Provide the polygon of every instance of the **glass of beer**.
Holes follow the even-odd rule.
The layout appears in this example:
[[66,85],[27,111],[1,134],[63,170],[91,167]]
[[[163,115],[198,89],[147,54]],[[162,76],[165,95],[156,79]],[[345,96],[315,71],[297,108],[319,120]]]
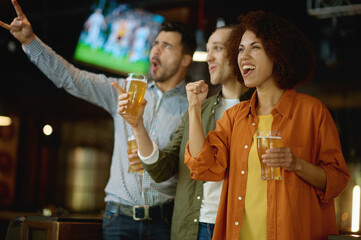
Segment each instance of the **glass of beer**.
[[[133,150],[138,148],[136,140],[134,136],[129,136],[128,139],[127,150],[128,156],[130,153],[131,155]],[[142,166],[141,161],[139,164],[135,165],[131,165],[129,164],[128,172],[131,173],[138,173],[142,174],[144,171],[143,167]],[[140,159],[139,157],[134,159],[129,159],[129,163],[136,161],[140,161]],[[142,169],[137,169],[140,167]]]
[[258,132],[257,135],[257,146],[258,154],[261,164],[261,179],[264,180],[282,180],[281,174],[280,167],[272,167],[268,166],[262,162],[262,155],[265,154],[267,149],[274,148],[282,147],[282,139],[279,131],[270,131],[268,132]]
[[134,118],[137,117],[138,111],[139,111],[139,107],[143,98],[144,97],[147,86],[147,77],[141,74],[133,73],[129,73],[127,78],[126,79],[124,89],[129,96],[128,101],[129,99],[129,103],[125,106],[125,110],[121,113],[125,115],[130,115],[134,117]]

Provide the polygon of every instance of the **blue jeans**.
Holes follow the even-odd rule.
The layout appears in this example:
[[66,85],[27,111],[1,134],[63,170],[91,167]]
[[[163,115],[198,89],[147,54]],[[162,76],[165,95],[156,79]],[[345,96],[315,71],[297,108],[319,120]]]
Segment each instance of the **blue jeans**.
[[212,240],[213,233],[215,224],[199,222],[198,236],[197,239],[200,240]]
[[167,214],[161,219],[157,219],[140,221],[136,221],[131,217],[119,211],[115,211],[112,209],[107,208],[103,220],[103,240],[166,240],[170,240],[170,231],[172,214]]

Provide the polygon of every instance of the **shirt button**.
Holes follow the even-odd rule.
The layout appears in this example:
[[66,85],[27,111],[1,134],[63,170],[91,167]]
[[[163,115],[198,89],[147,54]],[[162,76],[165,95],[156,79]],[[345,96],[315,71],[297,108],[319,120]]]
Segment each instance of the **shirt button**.
[[242,176],[244,173],[245,175],[245,171],[241,171]]
[[237,198],[240,200],[242,200],[242,197],[240,196]]
[[255,124],[257,123],[252,123],[253,126],[257,125]]
[[197,196],[198,201],[200,198],[200,196]]
[[194,222],[197,222],[197,219],[194,219]]
[[235,225],[238,226],[239,224],[239,222],[235,222]]
[[244,148],[247,149],[248,149],[248,145],[245,145]]
[[214,114],[214,112],[216,111],[212,110],[212,114]]

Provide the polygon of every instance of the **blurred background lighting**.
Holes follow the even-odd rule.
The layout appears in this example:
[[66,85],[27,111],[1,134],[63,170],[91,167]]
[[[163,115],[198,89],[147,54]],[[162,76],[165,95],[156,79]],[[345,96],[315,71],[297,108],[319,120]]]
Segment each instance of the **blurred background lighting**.
[[360,187],[359,185],[355,185],[353,189],[352,206],[352,216],[351,231],[354,232],[358,232],[359,230],[360,211]]
[[6,116],[0,116],[0,126],[10,126],[12,122],[11,118]]
[[194,55],[193,56],[193,61],[201,62],[205,62],[207,57],[207,52],[203,51],[195,51]]
[[43,133],[48,136],[52,134],[53,130],[53,128],[49,125],[45,125],[43,128]]

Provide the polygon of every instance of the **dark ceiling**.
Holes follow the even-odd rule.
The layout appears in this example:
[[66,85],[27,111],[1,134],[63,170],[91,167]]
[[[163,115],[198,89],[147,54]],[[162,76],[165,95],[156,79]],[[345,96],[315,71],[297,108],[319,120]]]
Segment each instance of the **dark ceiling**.
[[[361,45],[360,16],[341,17],[336,19],[317,19],[308,15],[306,7],[306,0],[300,1],[278,1],[260,0],[246,1],[224,0],[204,0],[199,1],[181,0],[157,0],[149,1],[134,0],[122,2],[133,4],[151,11],[164,14],[167,20],[178,19],[177,11],[186,9],[188,13],[184,15],[182,20],[194,26],[198,25],[199,4],[204,3],[204,30],[207,35],[214,30],[216,19],[221,16],[228,23],[235,22],[239,14],[256,9],[263,9],[275,12],[291,20],[303,30],[313,43],[318,55],[319,62],[317,68],[314,81],[319,84],[334,85],[342,84],[347,87],[360,89],[360,71],[358,70],[359,56],[361,56]],[[67,94],[62,90],[57,89],[51,82],[47,80],[41,72],[27,60],[19,45],[6,30],[0,28],[0,100],[7,103],[8,107],[17,111],[31,111],[50,114],[58,114],[62,112],[87,116],[97,114],[105,114],[101,110]],[[32,24],[35,32],[39,37],[67,60],[72,61],[73,52],[81,29],[85,20],[91,12],[90,5],[96,1],[90,0],[64,0],[60,1],[38,0],[27,1],[19,0],[23,10]],[[0,17],[2,21],[10,23],[16,15],[10,0],[0,0]],[[95,72],[100,70],[77,66]],[[324,51],[326,46],[329,51]],[[11,50],[15,45],[15,50]]]

